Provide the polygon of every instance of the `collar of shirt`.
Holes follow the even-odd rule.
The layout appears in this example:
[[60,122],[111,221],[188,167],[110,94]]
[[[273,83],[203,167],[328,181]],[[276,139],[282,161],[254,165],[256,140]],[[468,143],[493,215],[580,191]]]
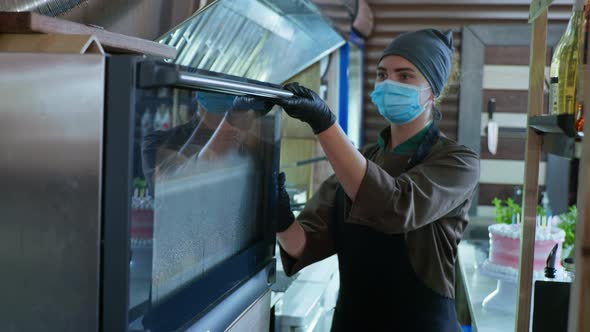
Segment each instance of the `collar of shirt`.
[[416,151],[430,128],[434,124],[431,121],[430,124],[426,126],[419,132],[415,135],[402,143],[392,150],[388,148],[388,146],[391,136],[391,132],[390,127],[386,127],[379,135],[378,140],[378,144],[381,150],[384,150],[388,152],[405,155],[413,155]]

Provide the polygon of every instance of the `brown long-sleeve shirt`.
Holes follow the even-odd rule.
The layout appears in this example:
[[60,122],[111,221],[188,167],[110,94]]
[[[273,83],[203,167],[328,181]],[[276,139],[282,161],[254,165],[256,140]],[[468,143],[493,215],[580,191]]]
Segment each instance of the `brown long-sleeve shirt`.
[[[441,135],[424,160],[416,166],[405,171],[411,156],[405,153],[390,152],[381,145],[375,144],[361,150],[367,161],[367,169],[354,202],[350,202],[350,209],[345,222],[364,225],[387,234],[404,234],[405,242],[411,265],[419,279],[427,286],[439,294],[450,298],[454,298],[454,265],[457,253],[457,247],[467,223],[471,197],[479,180],[479,159],[476,153]],[[297,220],[305,230],[306,244],[300,258],[296,261],[281,249],[281,257],[286,273],[292,275],[306,266],[335,254],[333,234],[335,195],[339,184],[336,177],[332,176],[325,181],[309,201]],[[383,260],[397,253],[379,252]],[[385,130],[381,135],[387,142],[389,134]]]

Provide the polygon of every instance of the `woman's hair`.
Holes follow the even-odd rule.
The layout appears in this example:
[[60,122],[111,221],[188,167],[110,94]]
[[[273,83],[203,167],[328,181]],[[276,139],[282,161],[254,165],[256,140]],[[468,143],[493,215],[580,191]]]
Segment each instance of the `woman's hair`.
[[439,95],[435,97],[434,102],[431,113],[432,119],[437,120],[442,119],[442,113],[440,109],[442,102],[448,95],[457,94],[458,92],[460,80],[460,67],[458,53],[456,49],[453,57],[452,66],[451,66],[449,78],[447,82]]
[[449,95],[458,93],[458,91],[460,80],[460,69],[459,58],[457,50],[455,50],[455,54],[453,58],[452,64],[449,77],[443,89],[439,95],[435,97],[435,101],[434,103],[436,107],[440,107],[443,99]]

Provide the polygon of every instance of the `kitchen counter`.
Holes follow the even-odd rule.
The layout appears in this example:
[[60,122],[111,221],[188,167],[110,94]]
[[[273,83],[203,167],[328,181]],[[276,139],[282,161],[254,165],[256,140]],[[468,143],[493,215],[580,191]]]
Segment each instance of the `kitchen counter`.
[[466,293],[472,320],[473,331],[482,332],[507,332],[514,331],[515,323],[515,316],[516,306],[511,314],[486,309],[482,305],[484,299],[497,288],[497,280],[481,274],[477,267],[487,258],[488,252],[487,238],[486,240],[481,240],[463,241],[459,246],[458,257],[460,270],[465,286]]
[[329,331],[339,288],[338,265],[337,257],[334,255],[328,258],[304,268],[293,276],[286,278],[280,258],[277,257],[277,280],[272,288],[271,305],[275,311],[275,331],[281,332],[288,331]]

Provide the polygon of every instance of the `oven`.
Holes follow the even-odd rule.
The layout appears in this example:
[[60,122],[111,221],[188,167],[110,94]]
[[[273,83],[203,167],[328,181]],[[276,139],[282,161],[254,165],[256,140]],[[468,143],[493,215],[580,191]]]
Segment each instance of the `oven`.
[[[1,276],[0,326],[5,330],[100,331],[225,331],[257,303],[268,300],[275,273],[275,225],[282,110],[276,107],[269,110],[263,102],[269,98],[283,98],[292,95],[277,85],[180,66],[140,56],[2,53],[0,57],[0,95],[4,101],[0,111],[2,151],[2,174],[0,238],[0,262],[6,267]],[[268,325],[269,307],[260,304],[259,323]],[[249,102],[243,97],[258,97]]]
[[[112,56],[107,63],[104,164],[102,322],[104,331],[134,330],[168,331],[186,328],[204,316],[213,307],[249,281],[249,297],[240,305],[227,308],[228,317],[214,319],[220,325],[228,323],[266,292],[274,279],[274,257],[277,186],[276,181],[279,161],[281,111],[278,107],[266,113],[264,99],[288,97],[292,94],[276,85],[130,56]],[[243,96],[258,96],[245,105],[239,102]]]

